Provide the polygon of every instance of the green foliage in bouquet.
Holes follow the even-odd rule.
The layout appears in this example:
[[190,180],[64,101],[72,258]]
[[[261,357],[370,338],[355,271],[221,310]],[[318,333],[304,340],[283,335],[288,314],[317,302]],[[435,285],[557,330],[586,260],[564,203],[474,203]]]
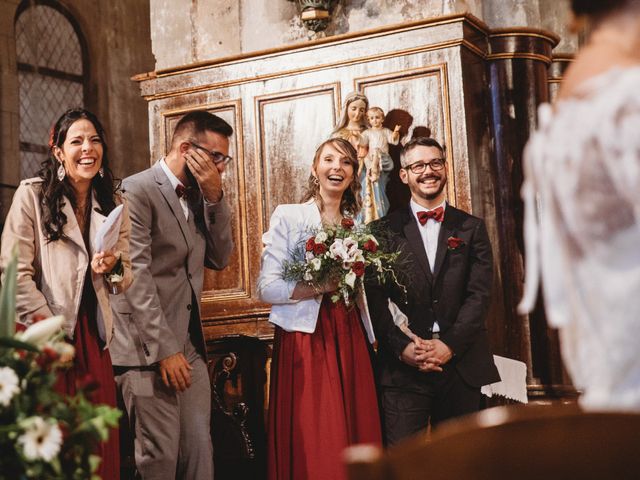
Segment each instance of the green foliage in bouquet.
[[57,370],[69,364],[73,357],[73,347],[66,343],[62,336],[62,317],[54,317],[35,323],[24,332],[15,334],[15,303],[17,256],[15,255],[6,269],[2,288],[0,292],[0,453],[0,479],[99,479],[95,472],[101,459],[94,453],[100,441],[105,441],[109,434],[109,429],[118,425],[120,411],[105,405],[94,405],[85,397],[90,388],[80,386],[79,393],[72,397],[64,397],[54,391]]
[[291,254],[292,260],[283,263],[283,276],[284,280],[304,281],[315,288],[328,283],[335,283],[338,289],[330,296],[333,302],[343,301],[347,305],[351,304],[355,295],[363,289],[365,274],[376,276],[379,282],[392,280],[404,290],[397,278],[399,252],[387,252],[382,250],[378,239],[367,225],[357,225],[349,218],[344,218],[340,225],[326,226],[309,233],[309,238]]

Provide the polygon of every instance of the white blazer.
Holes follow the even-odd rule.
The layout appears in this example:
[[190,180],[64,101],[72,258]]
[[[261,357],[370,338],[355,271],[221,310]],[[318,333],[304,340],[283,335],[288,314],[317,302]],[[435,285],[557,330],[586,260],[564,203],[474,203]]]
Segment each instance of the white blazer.
[[[289,332],[294,331],[314,333],[322,299],[322,295],[302,300],[292,300],[291,296],[296,285],[297,281],[287,281],[282,278],[283,262],[291,259],[291,253],[310,237],[313,231],[321,226],[321,217],[319,209],[313,200],[303,204],[287,204],[279,205],[272,214],[269,230],[262,237],[264,245],[261,270],[258,282],[258,294],[261,300],[272,304],[269,321]],[[364,291],[360,292],[355,300],[359,309],[362,322],[370,342],[374,342],[375,338]]]

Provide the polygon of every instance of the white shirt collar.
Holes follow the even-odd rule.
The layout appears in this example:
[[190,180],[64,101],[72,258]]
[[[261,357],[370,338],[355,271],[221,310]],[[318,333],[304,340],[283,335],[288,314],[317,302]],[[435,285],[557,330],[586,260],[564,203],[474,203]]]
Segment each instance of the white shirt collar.
[[182,183],[174,174],[170,169],[166,163],[165,159],[163,157],[159,162],[162,169],[167,176],[174,190],[179,185],[185,186]]

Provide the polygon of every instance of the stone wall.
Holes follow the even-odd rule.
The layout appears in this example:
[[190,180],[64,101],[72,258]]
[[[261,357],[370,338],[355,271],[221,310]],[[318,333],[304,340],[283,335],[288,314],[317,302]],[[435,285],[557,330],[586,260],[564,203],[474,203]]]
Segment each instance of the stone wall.
[[161,70],[238,54],[267,49],[327,36],[385,26],[420,19],[464,12],[468,12],[481,19],[492,28],[523,26],[548,29],[563,37],[557,51],[568,53],[575,51],[578,40],[568,32],[568,2],[555,0],[443,0],[427,2],[423,0],[342,0],[334,10],[331,23],[324,32],[316,33],[307,29],[300,20],[296,3],[288,0],[275,0],[267,2],[263,0],[151,0],[151,17],[153,50],[156,58],[156,69]]

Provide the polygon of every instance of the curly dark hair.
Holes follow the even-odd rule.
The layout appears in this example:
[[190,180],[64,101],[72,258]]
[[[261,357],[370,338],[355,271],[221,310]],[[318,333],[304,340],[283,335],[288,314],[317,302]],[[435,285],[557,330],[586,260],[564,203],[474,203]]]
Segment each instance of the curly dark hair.
[[[319,161],[324,146],[330,144],[339,151],[347,156],[353,168],[354,172],[353,180],[343,194],[340,206],[341,212],[355,217],[360,211],[362,206],[361,187],[357,174],[358,170],[358,163],[357,152],[350,142],[341,138],[332,138],[325,141],[319,145],[315,153],[313,161],[313,168],[315,169]],[[310,174],[305,192],[302,201],[305,202],[312,199],[319,199],[321,209],[323,205],[319,190],[319,185],[316,177]]]
[[49,154],[46,160],[42,162],[38,175],[43,181],[39,195],[42,211],[42,217],[46,236],[49,242],[58,240],[65,237],[63,229],[68,220],[62,209],[66,198],[70,201],[73,208],[77,208],[77,194],[67,175],[62,181],[58,180],[57,172],[59,163],[54,154],[55,147],[62,148],[69,129],[77,120],[86,119],[92,123],[103,145],[102,167],[104,175],[96,175],[91,182],[91,186],[95,194],[103,215],[108,215],[116,206],[115,198],[119,191],[120,181],[115,179],[109,165],[104,129],[95,115],[87,110],[79,108],[74,108],[67,111],[59,118],[51,129],[49,143]]

